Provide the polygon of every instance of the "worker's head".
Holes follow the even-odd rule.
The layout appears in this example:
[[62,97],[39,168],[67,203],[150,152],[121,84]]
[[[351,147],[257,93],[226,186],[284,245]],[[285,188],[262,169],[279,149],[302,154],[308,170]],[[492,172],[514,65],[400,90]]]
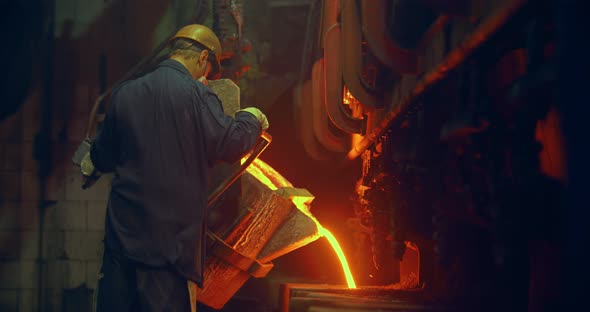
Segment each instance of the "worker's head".
[[218,76],[220,69],[220,64],[219,57],[222,51],[220,42],[216,35],[208,28],[202,25],[192,24],[182,28],[170,39],[170,57],[182,63],[196,80],[201,77]]

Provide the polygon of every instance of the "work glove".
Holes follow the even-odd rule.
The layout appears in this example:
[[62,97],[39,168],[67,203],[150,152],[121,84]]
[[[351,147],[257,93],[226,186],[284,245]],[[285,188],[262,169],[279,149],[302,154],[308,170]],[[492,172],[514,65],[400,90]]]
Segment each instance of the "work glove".
[[269,127],[269,123],[267,117],[258,109],[254,107],[248,107],[237,111],[240,112],[247,112],[255,116],[258,121],[260,122],[262,130],[264,131],[268,129]]
[[101,177],[101,173],[97,170],[92,162],[89,151],[83,157],[80,163],[80,169],[83,176],[83,180],[82,189],[86,189],[90,187]]
[[92,162],[89,151],[87,152],[82,159],[80,163],[80,166],[81,172],[84,176],[88,177],[92,176],[95,172],[95,168],[93,163]]

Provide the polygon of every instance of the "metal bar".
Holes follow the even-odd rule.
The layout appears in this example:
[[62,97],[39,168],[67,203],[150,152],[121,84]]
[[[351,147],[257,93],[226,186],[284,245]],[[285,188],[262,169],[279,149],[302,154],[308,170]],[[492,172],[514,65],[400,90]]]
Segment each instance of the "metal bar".
[[238,171],[229,177],[214,190],[208,197],[208,201],[207,206],[209,207],[234,183],[245,171],[254,160],[260,156],[260,155],[272,141],[272,136],[266,132],[262,132],[261,136],[249,157],[247,159],[240,167]]
[[408,95],[401,99],[399,104],[393,109],[371,133],[364,137],[362,141],[351,149],[347,155],[347,159],[351,160],[356,158],[364,152],[391,125],[393,121],[397,119],[401,112],[406,110],[414,103],[417,98],[423,94],[430,88],[448,76],[450,72],[454,70],[468,58],[478,48],[500,29],[510,18],[522,8],[527,1],[525,0],[514,0],[508,2],[495,14],[487,19],[476,29],[472,35],[449,54],[446,59],[442,62],[433,70],[426,74],[422,80],[418,82],[414,88]]

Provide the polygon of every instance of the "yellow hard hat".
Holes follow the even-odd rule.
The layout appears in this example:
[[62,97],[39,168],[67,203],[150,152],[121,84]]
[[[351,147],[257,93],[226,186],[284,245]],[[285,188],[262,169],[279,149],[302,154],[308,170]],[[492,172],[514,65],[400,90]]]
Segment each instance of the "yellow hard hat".
[[213,75],[218,75],[221,69],[220,62],[220,58],[222,51],[222,49],[220,41],[213,31],[209,28],[203,25],[195,24],[191,24],[181,28],[171,39],[172,40],[179,38],[189,39],[198,43],[204,46],[212,55],[214,59],[213,66],[212,65]]

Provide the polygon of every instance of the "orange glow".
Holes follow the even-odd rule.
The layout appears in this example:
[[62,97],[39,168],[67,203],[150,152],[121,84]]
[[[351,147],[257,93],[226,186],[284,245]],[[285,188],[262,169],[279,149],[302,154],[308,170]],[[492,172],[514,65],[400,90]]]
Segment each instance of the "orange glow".
[[[308,198],[303,198],[293,197],[291,200],[299,210],[312,219],[315,223],[318,229],[320,235],[326,238],[332,247],[339,259],[349,288],[356,288],[356,284],[343,251],[337,240],[331,232],[323,227],[317,219],[310,213]],[[248,167],[247,172],[251,174],[273,191],[283,187],[293,187],[293,185],[273,168],[260,159],[257,159]],[[246,158],[242,159],[242,163],[244,162]]]
[[[272,190],[276,190],[283,187],[292,187],[294,186],[272,167],[263,161],[259,159],[255,159],[252,163],[247,169],[247,172],[254,176],[262,183]],[[247,159],[248,155],[241,160],[242,164]]]
[[343,91],[343,104],[348,105],[358,105],[358,101],[352,94],[346,86],[344,86]]
[[[363,116],[364,112],[362,104],[354,96],[345,85],[343,88],[343,104],[348,105],[351,111],[353,117],[362,119],[366,117]],[[360,134],[355,133],[351,135],[351,146],[357,146],[364,138],[364,136]]]

